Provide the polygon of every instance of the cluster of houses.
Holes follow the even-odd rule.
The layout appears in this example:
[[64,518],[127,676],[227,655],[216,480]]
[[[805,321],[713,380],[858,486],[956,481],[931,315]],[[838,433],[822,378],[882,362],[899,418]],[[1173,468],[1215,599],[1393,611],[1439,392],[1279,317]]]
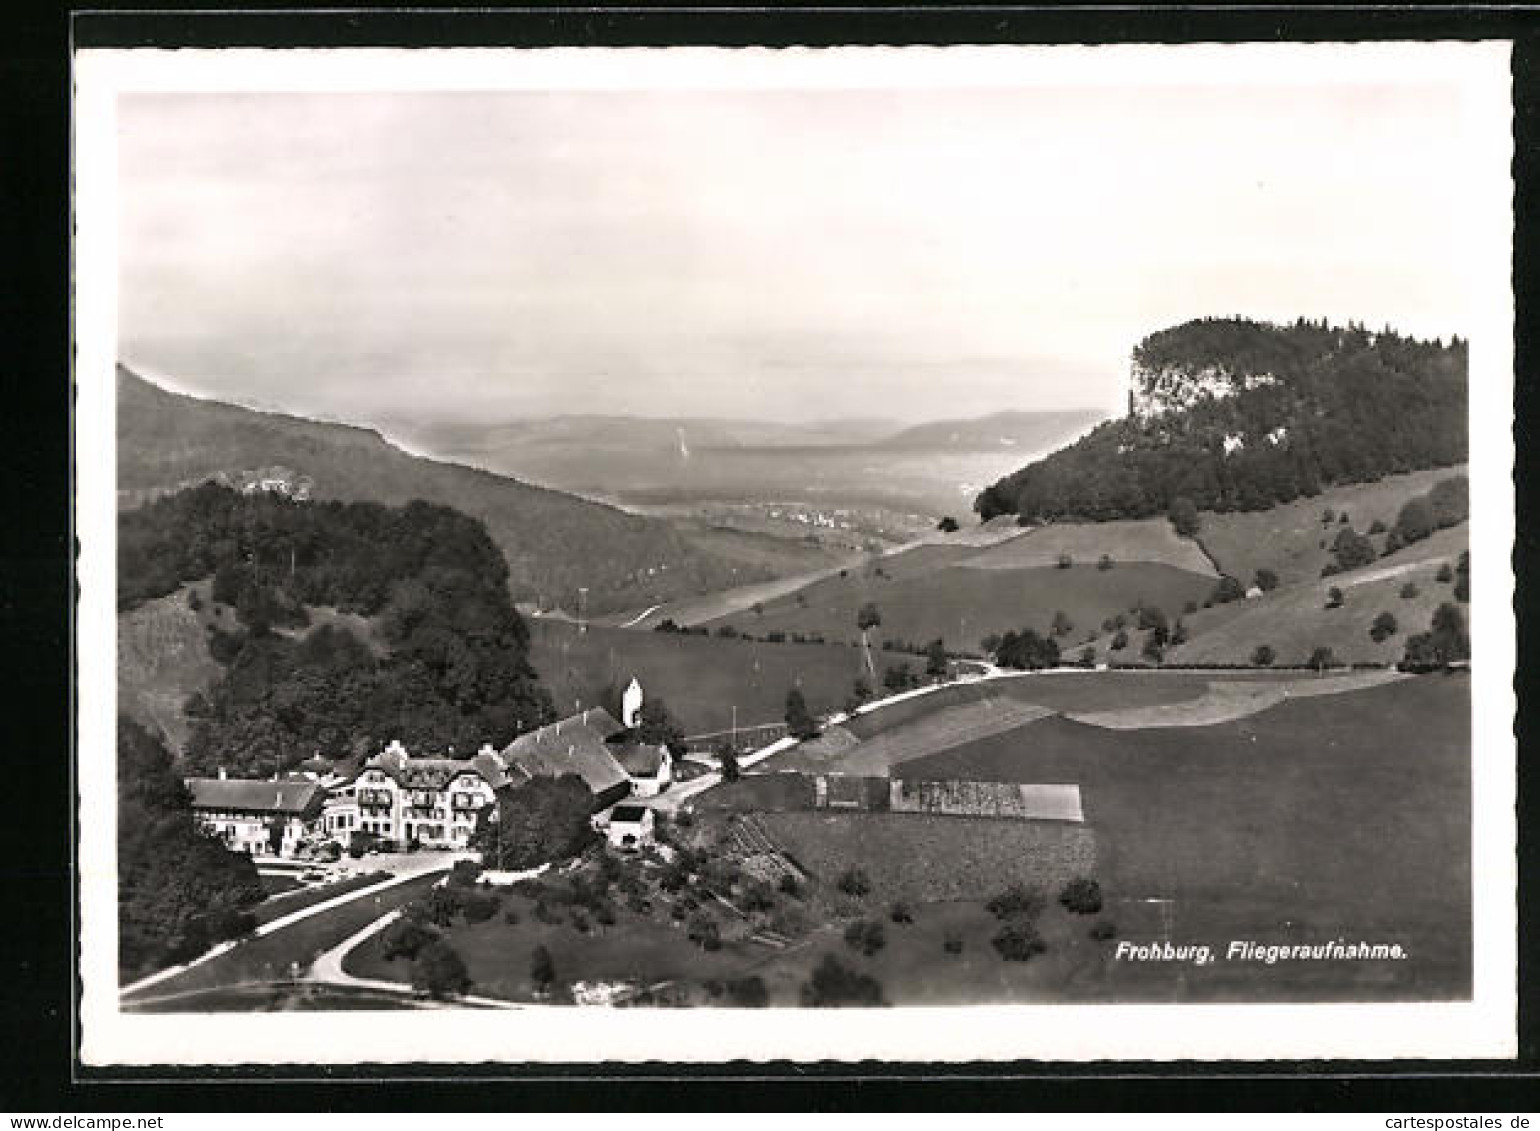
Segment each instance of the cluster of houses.
[[501,751],[485,746],[470,760],[412,755],[397,741],[350,774],[301,774],[275,781],[215,777],[188,779],[194,812],[233,849],[257,856],[292,856],[303,845],[334,841],[345,850],[356,840],[445,849],[466,849],[482,810],[494,804],[499,792],[541,776],[579,775],[593,794],[596,822],[616,845],[639,845],[651,834],[652,811],[642,802],[666,790],[673,780],[673,758],[665,745],[642,743],[635,736],[644,692],[634,678],[623,697],[623,723],[601,708],[592,708],[519,737]]

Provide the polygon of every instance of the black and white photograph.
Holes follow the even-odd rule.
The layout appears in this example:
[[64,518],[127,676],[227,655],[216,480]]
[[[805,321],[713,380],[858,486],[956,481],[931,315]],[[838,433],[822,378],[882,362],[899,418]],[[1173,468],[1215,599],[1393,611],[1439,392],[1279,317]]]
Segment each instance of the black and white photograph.
[[1507,44],[1384,43],[905,48],[407,51],[82,51],[76,64],[82,1057],[94,1064],[813,1059],[1039,1060],[1513,1056],[1515,1044],[1511,195]]

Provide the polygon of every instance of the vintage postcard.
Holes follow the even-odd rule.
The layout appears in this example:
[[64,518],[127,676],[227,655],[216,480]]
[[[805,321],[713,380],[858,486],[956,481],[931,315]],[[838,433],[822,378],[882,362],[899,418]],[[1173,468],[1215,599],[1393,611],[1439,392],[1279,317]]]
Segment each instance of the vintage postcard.
[[1510,48],[1504,42],[1064,47],[233,51],[80,51],[76,63],[81,1058],[89,1065],[1512,1057],[1516,1053]]

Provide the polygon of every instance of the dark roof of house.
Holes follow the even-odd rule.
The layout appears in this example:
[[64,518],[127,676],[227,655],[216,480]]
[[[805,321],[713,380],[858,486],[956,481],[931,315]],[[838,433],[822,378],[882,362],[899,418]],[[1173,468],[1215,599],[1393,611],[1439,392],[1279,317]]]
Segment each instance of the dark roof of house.
[[610,747],[616,760],[631,777],[652,777],[658,774],[663,764],[665,751],[661,745],[646,745],[638,743],[627,743]]
[[622,804],[614,807],[611,811],[610,818],[611,822],[638,823],[642,821],[650,810],[645,806],[633,804]]
[[195,809],[234,810],[281,815],[285,814],[302,815],[320,802],[324,792],[318,784],[313,782],[206,778],[186,779]]
[[594,708],[518,737],[502,751],[501,757],[509,767],[522,773],[526,779],[575,773],[581,776],[592,793],[598,795],[628,782],[628,777],[605,740],[624,728],[602,708]]

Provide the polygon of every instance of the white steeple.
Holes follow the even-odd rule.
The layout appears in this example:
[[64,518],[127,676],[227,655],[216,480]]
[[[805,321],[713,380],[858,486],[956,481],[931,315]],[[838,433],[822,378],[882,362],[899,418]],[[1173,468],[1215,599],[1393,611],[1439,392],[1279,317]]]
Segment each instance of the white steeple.
[[638,727],[640,719],[640,711],[643,700],[643,690],[638,680],[634,676],[623,695],[622,706],[622,725],[629,729]]

